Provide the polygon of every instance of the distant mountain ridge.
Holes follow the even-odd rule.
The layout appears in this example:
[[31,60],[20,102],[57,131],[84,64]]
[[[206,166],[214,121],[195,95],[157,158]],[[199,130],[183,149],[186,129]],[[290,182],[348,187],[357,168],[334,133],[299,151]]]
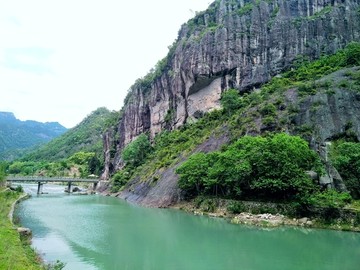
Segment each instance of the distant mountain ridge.
[[78,152],[92,152],[103,159],[103,142],[102,135],[105,129],[115,124],[119,118],[119,113],[114,111],[109,111],[106,107],[101,107],[90,113],[87,117],[86,117],[76,126],[70,129],[65,133],[48,143],[39,147],[28,153],[21,159],[25,161],[59,161],[65,159]]
[[35,146],[43,144],[59,136],[68,130],[66,128],[57,122],[48,122],[44,123],[31,120],[22,121],[16,118],[13,112],[0,112],[0,160],[12,160],[20,156],[28,150]]

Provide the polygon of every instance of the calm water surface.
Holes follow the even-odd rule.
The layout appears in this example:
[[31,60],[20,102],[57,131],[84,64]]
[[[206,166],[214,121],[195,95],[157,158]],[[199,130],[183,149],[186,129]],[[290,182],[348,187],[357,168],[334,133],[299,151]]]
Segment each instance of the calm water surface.
[[[33,245],[46,261],[54,261],[58,259],[66,263],[65,269],[128,269],[132,270],[143,269],[183,269],[187,270],[235,269],[254,270],[309,269],[360,270],[360,233],[292,228],[263,229],[230,224],[220,219],[194,216],[183,212],[169,209],[152,209],[135,206],[115,198],[98,196],[80,196],[63,194],[63,188],[44,184],[44,191],[49,191],[48,195],[34,196],[18,205],[17,214],[23,226],[31,228],[33,232]],[[27,185],[26,190],[35,192],[37,187]]]

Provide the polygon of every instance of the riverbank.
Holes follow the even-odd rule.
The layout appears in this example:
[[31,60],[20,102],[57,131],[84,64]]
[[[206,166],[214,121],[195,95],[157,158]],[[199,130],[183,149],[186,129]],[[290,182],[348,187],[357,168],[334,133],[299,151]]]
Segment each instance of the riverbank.
[[[229,200],[210,197],[205,197],[199,196],[194,199],[186,201],[182,201],[172,205],[165,207],[180,210],[197,215],[202,215],[212,217],[223,218],[234,224],[242,224],[252,226],[270,227],[289,226],[295,226],[311,228],[328,229],[332,230],[360,232],[360,201],[355,202],[359,204],[355,209],[349,206],[344,208],[315,208],[310,211],[304,210],[304,214],[300,216],[292,203],[286,204],[268,202],[240,201]],[[124,200],[121,196],[121,192],[113,193],[107,191],[99,192],[99,195],[115,197]],[[139,204],[145,207],[154,207],[152,206]]]
[[227,200],[223,199],[205,198],[196,198],[189,201],[182,201],[170,207],[172,208],[182,210],[195,215],[205,215],[210,217],[223,218],[234,224],[241,224],[253,226],[268,227],[291,226],[297,226],[309,228],[318,228],[335,230],[360,232],[360,226],[358,218],[360,217],[360,213],[358,210],[355,215],[351,216],[342,212],[350,211],[347,209],[336,209],[337,215],[327,217],[315,216],[313,215],[297,217],[290,217],[286,214],[293,211],[292,206],[283,204],[268,203],[260,202],[251,202]]
[[33,250],[30,245],[31,235],[25,235],[21,236],[18,231],[16,226],[12,222],[12,215],[15,204],[20,198],[24,197],[24,193],[17,192],[7,189],[1,188],[0,191],[0,269],[23,270],[37,270],[44,269],[41,264],[41,260],[34,250]]

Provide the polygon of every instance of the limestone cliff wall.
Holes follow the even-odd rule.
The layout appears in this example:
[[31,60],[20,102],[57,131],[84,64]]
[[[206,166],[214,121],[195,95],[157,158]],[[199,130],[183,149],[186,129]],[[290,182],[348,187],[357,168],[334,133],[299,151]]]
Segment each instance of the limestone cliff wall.
[[347,45],[350,41],[360,41],[360,18],[358,13],[360,0],[277,0],[269,1],[235,0],[220,0],[212,3],[206,11],[200,13],[181,27],[178,38],[170,50],[168,56],[157,65],[155,71],[133,85],[130,90],[122,111],[122,116],[112,140],[105,136],[107,146],[117,150],[115,155],[107,160],[103,177],[107,178],[112,169],[117,169],[121,165],[120,153],[123,147],[143,132],[149,132],[153,137],[163,129],[173,129],[194,120],[203,113],[219,107],[220,93],[229,88],[235,88],[241,91],[249,91],[268,81],[271,77],[289,67],[300,55],[314,60],[323,54],[330,54]]

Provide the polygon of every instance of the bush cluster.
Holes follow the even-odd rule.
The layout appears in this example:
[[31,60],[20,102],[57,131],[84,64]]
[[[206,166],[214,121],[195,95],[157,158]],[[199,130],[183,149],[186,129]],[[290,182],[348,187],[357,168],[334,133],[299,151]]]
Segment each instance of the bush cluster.
[[337,169],[340,173],[350,193],[354,199],[360,199],[360,143],[352,142],[340,142],[336,143],[332,151],[332,158],[333,164]]
[[282,133],[271,136],[265,137],[256,137],[246,136],[241,138],[234,143],[230,145],[223,151],[206,154],[201,152],[193,155],[175,171],[180,175],[179,183],[179,187],[187,192],[187,194],[194,196],[202,194],[219,196],[230,198],[264,198],[274,200],[284,200],[302,198],[316,191],[317,185],[306,175],[305,171],[312,170],[321,171],[321,164],[319,159],[315,152],[310,149],[305,141],[299,137],[289,135]]

